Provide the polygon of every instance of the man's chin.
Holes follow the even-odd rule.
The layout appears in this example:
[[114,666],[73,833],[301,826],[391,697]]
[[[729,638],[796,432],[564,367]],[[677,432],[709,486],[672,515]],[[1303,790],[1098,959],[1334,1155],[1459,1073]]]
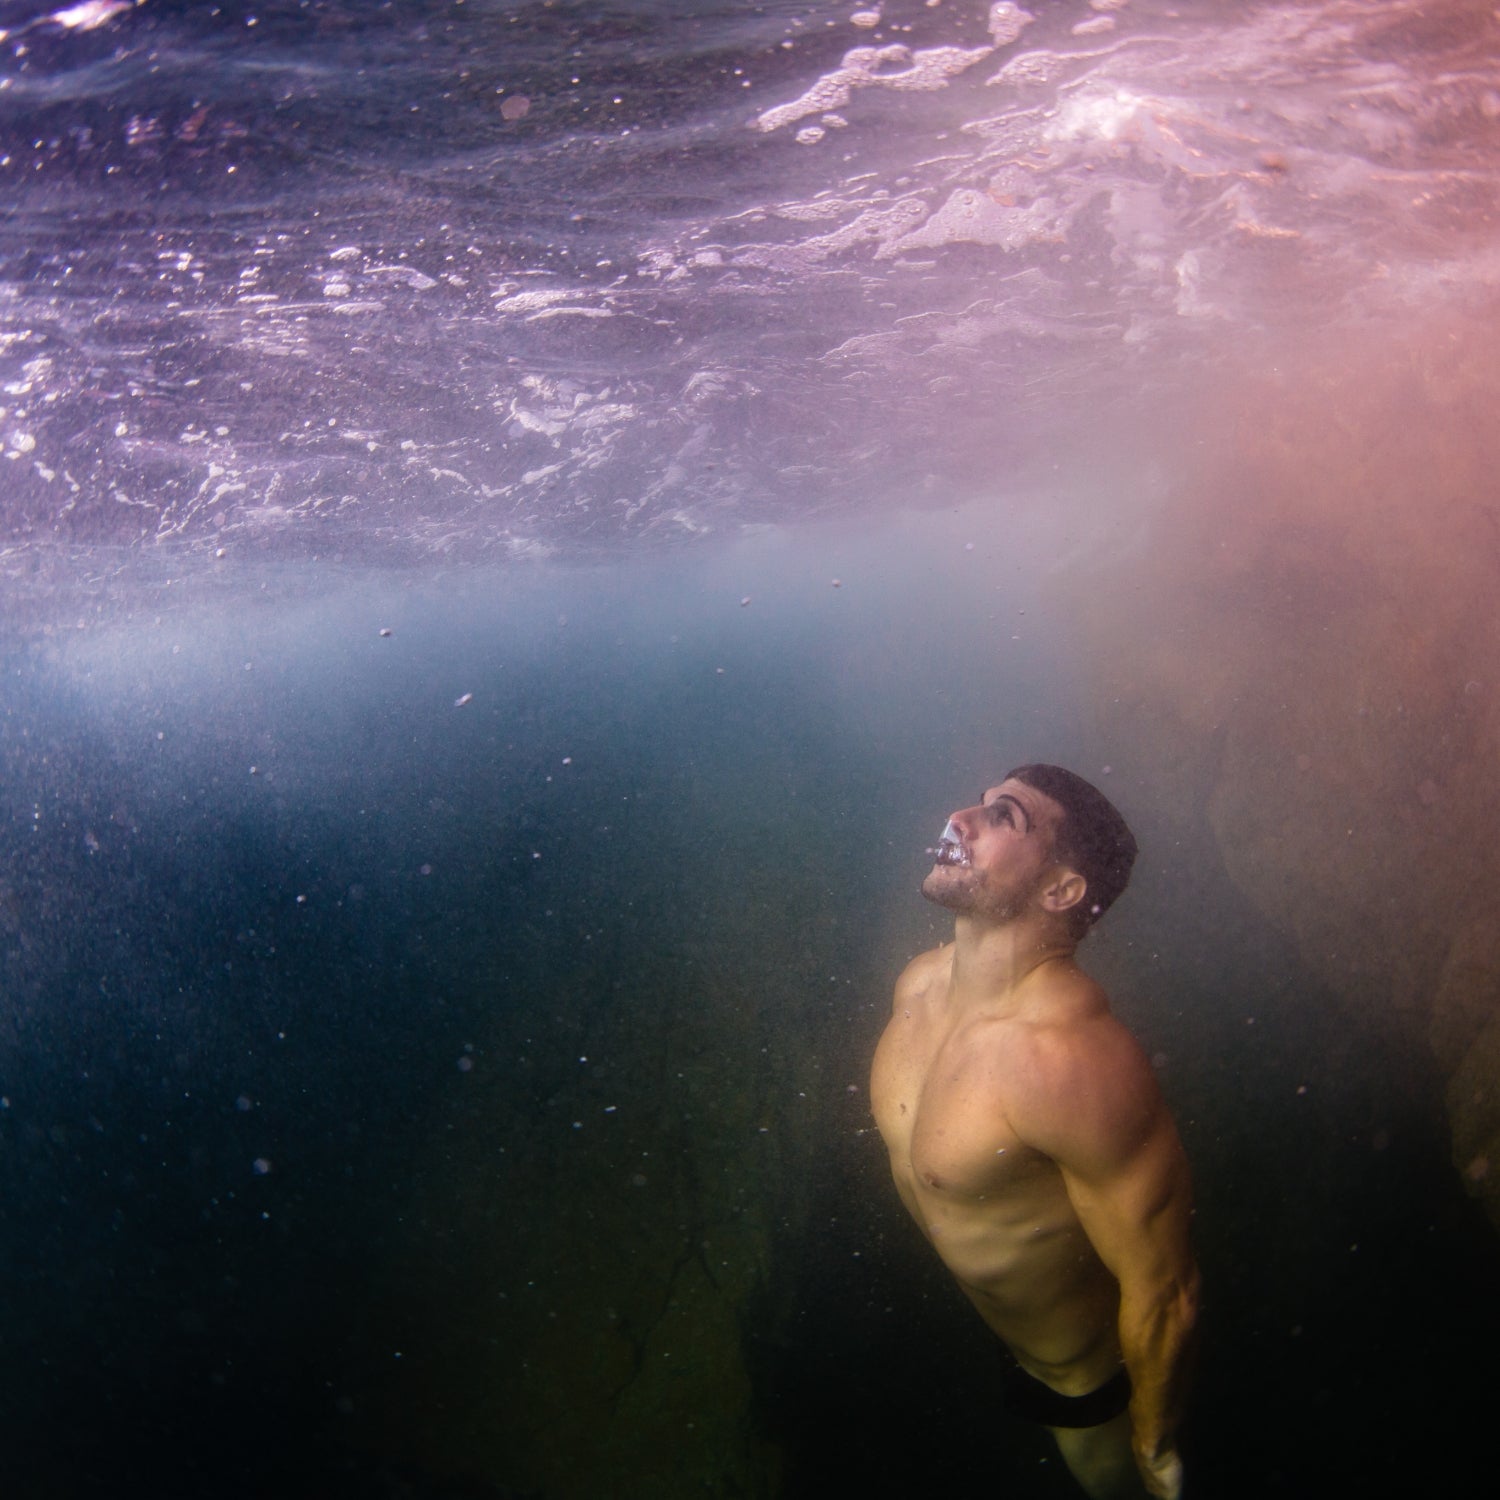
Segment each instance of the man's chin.
[[935,904],[956,911],[966,911],[972,903],[972,895],[966,882],[952,878],[943,867],[935,866],[922,881],[921,892],[924,897]]

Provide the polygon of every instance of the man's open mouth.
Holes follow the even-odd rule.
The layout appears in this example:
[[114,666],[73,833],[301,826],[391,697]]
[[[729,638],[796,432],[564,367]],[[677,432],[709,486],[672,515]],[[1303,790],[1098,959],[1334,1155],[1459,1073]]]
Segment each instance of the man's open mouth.
[[951,819],[944,829],[937,846],[925,851],[934,856],[934,864],[967,867],[971,865],[971,857]]

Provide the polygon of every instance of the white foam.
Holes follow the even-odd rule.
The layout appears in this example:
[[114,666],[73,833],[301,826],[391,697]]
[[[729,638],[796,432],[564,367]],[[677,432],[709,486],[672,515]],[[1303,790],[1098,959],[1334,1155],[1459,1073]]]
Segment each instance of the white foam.
[[952,193],[944,204],[918,228],[889,243],[880,253],[880,258],[919,249],[937,249],[947,245],[962,243],[985,244],[1012,251],[1039,239],[1057,236],[1057,216],[1050,201],[1042,199],[1024,208],[1004,205],[978,189],[961,189]]
[[988,29],[997,48],[1006,46],[1015,41],[1026,27],[1034,21],[1034,15],[1008,0],[1001,0],[991,6],[988,18]]
[[82,2],[32,19],[15,28],[0,28],[0,42],[20,36],[36,27],[53,26],[69,31],[88,32],[103,26],[119,14],[136,8],[144,0],[80,0]]
[[815,114],[822,115],[847,106],[856,90],[873,87],[904,91],[933,91],[946,87],[950,79],[994,53],[992,48],[941,47],[913,50],[899,43],[886,46],[855,48],[846,53],[839,68],[821,77],[798,99],[765,111],[755,120],[756,129],[767,134]]

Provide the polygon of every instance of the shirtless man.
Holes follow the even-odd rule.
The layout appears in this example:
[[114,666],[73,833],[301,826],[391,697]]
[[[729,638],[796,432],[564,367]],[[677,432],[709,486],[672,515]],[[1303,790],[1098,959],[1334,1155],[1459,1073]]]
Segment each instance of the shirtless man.
[[1070,1471],[1094,1500],[1149,1494],[1178,1500],[1183,1473],[1175,1444],[1198,1300],[1198,1276],[1189,1241],[1190,1181],[1184,1151],[1144,1054],[1110,1012],[1105,994],[1073,961],[1076,945],[1126,885],[1137,845],[1118,812],[1095,787],[1061,767],[1020,767],[948,821],[922,894],[955,913],[954,941],[912,960],[897,982],[893,1012],[874,1059],[870,1098],[901,1200],[1009,1354],[1004,1375],[1007,1406],[1049,1428]]

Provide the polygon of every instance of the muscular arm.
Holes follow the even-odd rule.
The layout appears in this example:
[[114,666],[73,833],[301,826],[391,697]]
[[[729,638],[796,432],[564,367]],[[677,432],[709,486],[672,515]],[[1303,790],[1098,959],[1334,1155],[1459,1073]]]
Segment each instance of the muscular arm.
[[1133,1388],[1130,1410],[1136,1460],[1151,1494],[1175,1498],[1182,1482],[1174,1442],[1185,1398],[1193,1332],[1197,1316],[1199,1279],[1190,1244],[1191,1187],[1187,1163],[1178,1135],[1143,1054],[1118,1024],[1109,1019],[1040,1047],[1024,1122],[1016,1121],[1026,1139],[1055,1160],[1078,1218],[1098,1256],[1120,1284],[1118,1336]]

